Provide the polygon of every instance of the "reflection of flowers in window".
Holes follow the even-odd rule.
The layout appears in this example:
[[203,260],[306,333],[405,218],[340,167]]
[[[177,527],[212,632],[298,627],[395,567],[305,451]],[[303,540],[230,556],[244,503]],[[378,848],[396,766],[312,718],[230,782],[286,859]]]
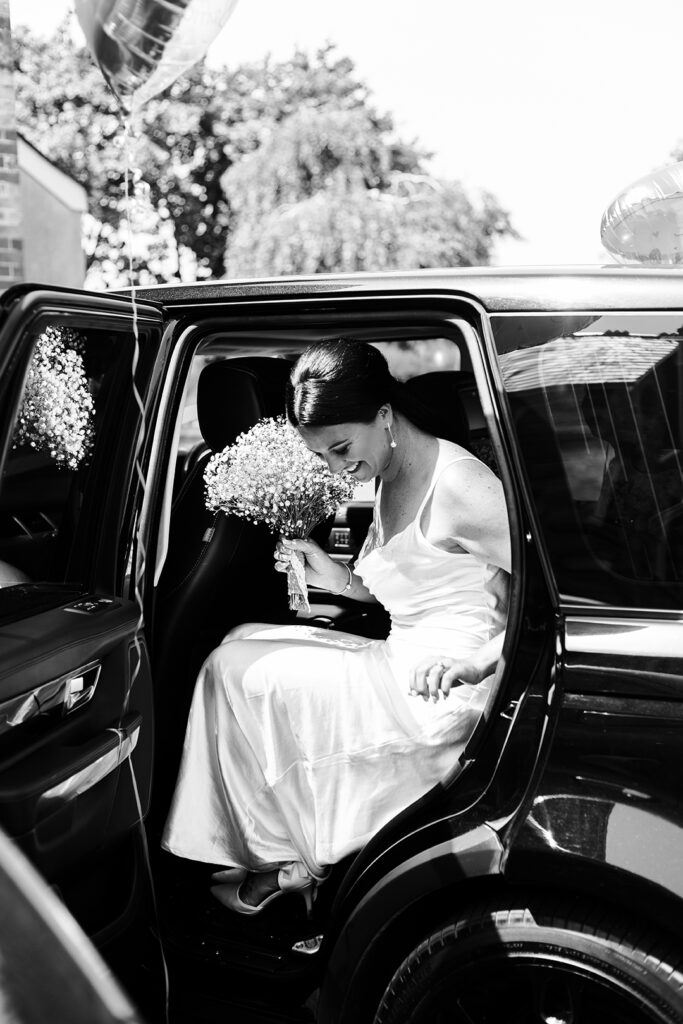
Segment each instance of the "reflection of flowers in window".
[[94,404],[89,388],[83,358],[85,342],[81,335],[69,328],[49,326],[38,337],[28,372],[23,399],[14,435],[14,446],[28,445],[38,451],[49,454],[59,466],[76,470],[90,454],[94,438]]

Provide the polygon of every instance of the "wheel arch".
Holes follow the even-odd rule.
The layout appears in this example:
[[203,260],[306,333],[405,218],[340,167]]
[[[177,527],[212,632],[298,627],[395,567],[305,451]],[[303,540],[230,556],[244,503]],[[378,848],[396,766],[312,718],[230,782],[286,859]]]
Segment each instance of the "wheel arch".
[[610,912],[594,901],[576,900],[557,890],[507,888],[505,892],[462,908],[455,917],[427,933],[402,961],[386,988],[372,1024],[430,1024],[434,1019],[483,1020],[508,1019],[511,1007],[519,1020],[616,1020],[637,1024],[680,1024],[683,1019],[683,957],[680,946],[630,918],[627,912]]
[[355,899],[349,914],[330,942],[318,1007],[318,1024],[370,1024],[385,988],[401,962],[432,928],[484,901],[497,902],[533,893],[535,899],[560,898],[622,917],[626,909],[636,922],[660,932],[683,949],[683,901],[664,887],[613,864],[602,863],[578,854],[560,854],[556,851],[518,848],[506,855],[495,831],[485,824],[455,839],[435,846],[398,865],[359,896],[354,890],[362,883],[362,875],[346,899]]
[[357,879],[338,910],[343,922],[327,941],[328,949],[318,1008],[318,1024],[363,1023],[370,1020],[384,989],[396,968],[415,943],[416,937],[444,918],[451,908],[459,907],[475,898],[480,899],[504,887],[501,871],[503,847],[495,831],[487,825],[480,825],[462,835],[430,847],[397,865],[363,891],[364,875]]

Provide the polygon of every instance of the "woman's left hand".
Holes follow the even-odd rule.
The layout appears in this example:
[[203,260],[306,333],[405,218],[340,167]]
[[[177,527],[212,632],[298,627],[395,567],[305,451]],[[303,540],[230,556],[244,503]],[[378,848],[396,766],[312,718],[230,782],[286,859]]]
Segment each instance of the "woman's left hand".
[[420,696],[425,700],[438,701],[440,692],[446,699],[452,688],[465,684],[478,684],[484,676],[473,662],[441,656],[429,656],[415,666],[410,669],[410,695],[415,696]]

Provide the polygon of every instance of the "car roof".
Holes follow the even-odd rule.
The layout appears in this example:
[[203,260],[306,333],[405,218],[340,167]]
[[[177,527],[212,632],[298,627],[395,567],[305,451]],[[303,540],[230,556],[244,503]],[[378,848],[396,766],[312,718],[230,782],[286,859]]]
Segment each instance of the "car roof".
[[683,272],[676,268],[623,267],[611,265],[586,267],[475,267],[429,270],[235,280],[221,280],[189,284],[175,284],[136,288],[136,296],[172,307],[265,299],[374,295],[396,293],[426,296],[447,294],[473,298],[491,313],[578,310],[642,310],[683,308]]

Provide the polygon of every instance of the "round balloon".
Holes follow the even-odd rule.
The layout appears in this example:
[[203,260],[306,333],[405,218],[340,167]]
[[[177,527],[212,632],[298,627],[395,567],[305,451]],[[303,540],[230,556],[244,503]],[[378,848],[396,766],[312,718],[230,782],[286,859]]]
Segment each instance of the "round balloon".
[[134,112],[152,97],[165,89],[202,57],[234,9],[237,0],[75,0],[76,12],[90,49],[102,72],[126,113]]
[[661,266],[675,266],[683,264],[683,162],[677,162],[640,179],[620,193],[608,207],[603,215],[601,226],[601,239],[604,246],[616,260],[623,264]]

